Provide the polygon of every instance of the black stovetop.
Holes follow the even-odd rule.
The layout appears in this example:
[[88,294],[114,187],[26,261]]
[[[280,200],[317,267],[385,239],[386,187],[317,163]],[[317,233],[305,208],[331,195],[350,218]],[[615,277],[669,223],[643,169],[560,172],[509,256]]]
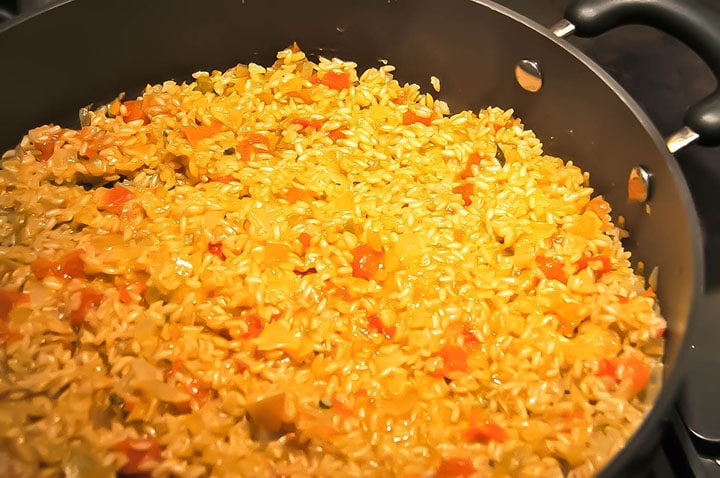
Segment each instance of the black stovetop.
[[[691,327],[689,373],[659,448],[648,464],[649,475],[659,477],[720,476],[720,354],[715,353],[716,344],[720,344],[720,297],[720,148],[705,148],[691,145],[676,156],[692,191],[704,234],[706,265],[705,294],[698,307],[703,310],[716,312],[702,315],[708,319]],[[694,53],[673,38],[646,27],[631,26],[619,29],[592,40],[573,38],[569,40],[608,71],[636,100],[654,122],[661,133],[667,135],[682,127],[681,119],[687,106],[708,94],[715,88],[716,82],[710,71]],[[529,17],[542,25],[549,26],[562,18],[562,13],[569,0],[494,0]],[[0,0],[0,22],[7,14],[34,8],[53,0]],[[720,9],[720,0],[698,0],[714,8]]]

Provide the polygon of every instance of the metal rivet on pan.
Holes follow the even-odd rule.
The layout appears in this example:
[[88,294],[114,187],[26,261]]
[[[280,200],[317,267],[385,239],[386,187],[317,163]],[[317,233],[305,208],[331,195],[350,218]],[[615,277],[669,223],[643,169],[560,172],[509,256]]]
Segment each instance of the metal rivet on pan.
[[542,86],[542,74],[539,65],[536,61],[525,59],[518,62],[515,68],[515,76],[516,80],[521,87],[527,91],[532,92],[536,92],[540,90]]
[[637,166],[632,168],[629,175],[627,187],[628,199],[631,202],[646,202],[649,198],[651,182],[651,174],[646,169],[641,166]]

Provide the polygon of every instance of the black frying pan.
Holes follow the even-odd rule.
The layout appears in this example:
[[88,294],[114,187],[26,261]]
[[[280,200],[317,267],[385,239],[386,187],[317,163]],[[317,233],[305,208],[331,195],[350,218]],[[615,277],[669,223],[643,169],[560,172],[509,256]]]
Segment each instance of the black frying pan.
[[[52,122],[74,127],[79,106],[106,101],[121,91],[136,92],[145,84],[172,78],[183,80],[198,69],[223,69],[239,62],[272,63],[276,52],[296,40],[305,51],[357,61],[361,69],[375,65],[380,57],[397,66],[398,79],[424,84],[432,73],[443,78],[442,98],[455,110],[494,105],[513,109],[545,142],[546,152],[571,160],[590,172],[595,189],[610,201],[616,214],[624,216],[632,236],[626,244],[636,260],[661,270],[658,294],[668,325],[664,385],[655,405],[636,434],[606,468],[603,475],[636,474],[655,445],[682,378],[686,331],[696,315],[695,305],[703,290],[703,253],[699,225],[687,186],[664,140],[634,101],[603,71],[580,52],[545,29],[511,11],[485,0],[302,0],[211,0],[205,1],[77,0],[61,2],[42,11],[13,20],[0,27],[0,106],[0,149],[12,148],[31,126]],[[716,75],[720,75],[720,16],[690,0],[578,0],[567,10],[565,30],[592,36],[624,23],[643,23],[663,29],[684,41],[705,59]],[[720,145],[720,91],[688,110],[685,137],[709,145]],[[631,169],[639,165],[651,176],[649,201],[628,203],[626,186]],[[528,92],[515,81],[514,70],[522,58],[538,63],[544,83],[537,93]]]

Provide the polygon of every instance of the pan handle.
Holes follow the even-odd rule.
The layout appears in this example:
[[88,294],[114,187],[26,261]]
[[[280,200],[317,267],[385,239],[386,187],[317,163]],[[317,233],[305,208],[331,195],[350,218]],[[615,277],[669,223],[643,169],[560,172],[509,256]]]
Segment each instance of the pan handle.
[[[696,52],[711,69],[720,85],[720,13],[693,0],[572,0],[565,12],[565,19],[551,29],[556,36],[563,37],[571,33],[584,37],[597,36],[619,26],[630,24],[640,24],[650,26],[670,34],[684,43]],[[684,119],[685,127],[667,138],[667,147],[673,153],[697,140],[700,145],[711,146],[720,145],[720,87],[711,94],[688,109]]]

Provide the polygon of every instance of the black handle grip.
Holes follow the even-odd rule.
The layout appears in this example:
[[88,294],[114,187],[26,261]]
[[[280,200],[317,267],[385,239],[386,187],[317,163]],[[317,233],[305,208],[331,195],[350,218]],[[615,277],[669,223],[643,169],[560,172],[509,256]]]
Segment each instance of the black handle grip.
[[[596,36],[618,26],[629,24],[640,24],[653,27],[672,35],[694,50],[709,66],[720,84],[720,13],[692,0],[573,0],[566,10],[565,18],[575,25],[575,33],[580,36]],[[684,120],[686,125],[699,134],[699,143],[708,146],[720,145],[720,89],[716,89],[713,93],[688,109]]]

